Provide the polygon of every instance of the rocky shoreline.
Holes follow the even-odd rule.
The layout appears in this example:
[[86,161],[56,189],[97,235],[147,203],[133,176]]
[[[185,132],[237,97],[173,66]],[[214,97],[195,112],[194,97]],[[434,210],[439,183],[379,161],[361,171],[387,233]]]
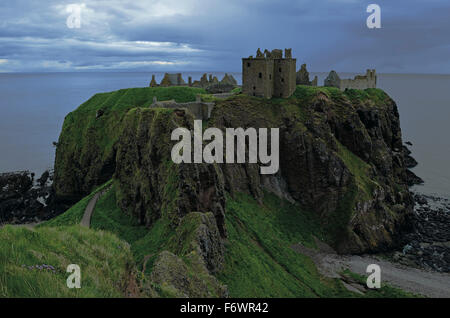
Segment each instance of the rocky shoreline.
[[[399,250],[388,253],[388,257],[394,261],[406,266],[416,267],[422,269],[448,273],[450,270],[450,200],[445,198],[423,194],[416,192],[411,192],[414,199],[414,211],[409,221],[410,224],[408,232],[402,234],[401,250]],[[412,153],[407,146],[412,146],[412,142],[408,142],[402,147],[407,168],[407,181],[409,186],[425,183],[422,179],[414,174],[410,169],[415,167],[419,163],[412,157]]]
[[404,245],[402,250],[394,252],[392,255],[393,260],[407,266],[411,266],[441,272],[450,273],[450,200],[448,199],[418,193],[414,193],[415,205],[414,210],[414,214],[411,220],[412,226],[412,231],[404,235]]
[[52,218],[63,212],[66,208],[56,201],[52,185],[53,181],[53,171],[48,171],[44,172],[41,177],[35,180],[35,174],[29,171],[17,171],[19,172],[0,173],[0,225],[5,224],[19,224],[38,223]]

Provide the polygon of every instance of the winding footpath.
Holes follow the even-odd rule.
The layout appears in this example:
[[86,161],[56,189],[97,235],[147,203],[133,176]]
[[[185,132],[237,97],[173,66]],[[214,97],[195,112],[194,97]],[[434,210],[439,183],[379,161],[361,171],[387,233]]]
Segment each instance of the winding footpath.
[[320,272],[325,276],[332,278],[342,278],[340,274],[343,270],[348,269],[353,272],[367,277],[366,269],[368,265],[373,264],[379,265],[381,269],[381,281],[401,289],[428,297],[439,298],[450,298],[450,274],[423,270],[405,266],[400,264],[388,261],[372,255],[364,255],[360,256],[354,255],[338,255],[329,247],[321,242],[317,250],[305,247],[300,244],[293,245],[291,248],[300,253],[311,257]]
[[89,228],[91,223],[91,219],[96,205],[99,199],[110,190],[111,187],[109,187],[96,193],[93,197],[89,202],[84,212],[84,214],[80,223],[81,226],[87,227]]

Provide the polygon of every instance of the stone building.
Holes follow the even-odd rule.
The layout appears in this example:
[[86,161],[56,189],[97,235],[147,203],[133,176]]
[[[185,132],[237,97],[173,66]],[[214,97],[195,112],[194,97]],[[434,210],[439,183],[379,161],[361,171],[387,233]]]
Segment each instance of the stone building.
[[188,83],[185,82],[183,78],[181,73],[170,74],[166,72],[160,84],[157,84],[156,80],[155,75],[153,75],[149,86],[154,87],[184,86],[197,87],[212,91],[212,93],[218,93],[229,92],[233,89],[238,86],[238,84],[234,77],[230,74],[226,74],[220,82],[217,77],[210,74],[209,77],[206,73],[202,75],[201,79],[193,81],[191,76],[188,77]]
[[291,96],[295,90],[296,86],[296,59],[292,59],[291,49],[285,49],[285,54],[284,59],[282,50],[276,49],[271,52],[265,50],[264,54],[258,49],[256,57],[242,58],[243,66],[242,77],[243,85],[242,89],[243,93],[252,96],[268,98],[276,97],[287,98]]
[[298,85],[317,86],[318,81],[318,77],[316,75],[312,81],[309,80],[309,73],[306,68],[306,64],[302,64],[300,70],[297,72],[296,77],[296,84]]
[[348,89],[357,89],[376,88],[377,82],[377,77],[375,69],[369,69],[366,71],[366,75],[357,75],[352,79],[340,79],[339,75],[335,71],[331,71],[327,77],[324,82],[324,86],[336,87],[343,91],[343,90]]
[[160,101],[157,100],[157,97],[153,97],[153,102],[150,106],[150,108],[164,108],[187,111],[193,115],[195,119],[206,120],[210,118],[212,111],[215,106],[215,103],[207,102],[203,102],[200,96],[197,96],[195,102],[178,103],[174,100]]
[[325,79],[324,82],[324,86],[329,87],[333,87],[340,88],[340,84],[341,80],[338,74],[333,70],[332,70]]
[[182,77],[182,74],[180,73],[171,74],[169,73],[165,73],[164,77],[161,82],[160,85],[160,86],[164,87],[173,86],[185,86],[186,84]]

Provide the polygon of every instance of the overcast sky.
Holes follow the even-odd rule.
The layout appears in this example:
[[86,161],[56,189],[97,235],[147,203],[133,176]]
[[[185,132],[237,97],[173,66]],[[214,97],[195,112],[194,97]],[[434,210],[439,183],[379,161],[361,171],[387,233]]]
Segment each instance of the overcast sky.
[[[341,0],[127,0],[87,0],[83,1],[29,0],[0,0],[0,72],[69,71],[113,70],[130,71],[241,71],[241,57],[255,55],[256,48],[267,49],[291,47],[299,65],[307,62],[309,71],[340,71],[361,72],[368,68],[376,68],[378,72],[401,73],[450,73],[450,0],[391,0],[387,1]],[[366,25],[367,14],[366,9],[371,2],[381,6],[381,29],[368,29]],[[81,14],[81,28],[69,28],[66,23],[68,16],[67,5],[75,3],[84,4]]]

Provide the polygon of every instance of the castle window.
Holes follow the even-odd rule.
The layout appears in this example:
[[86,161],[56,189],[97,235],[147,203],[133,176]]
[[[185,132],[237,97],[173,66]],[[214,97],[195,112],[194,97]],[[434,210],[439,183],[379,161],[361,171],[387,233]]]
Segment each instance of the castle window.
[[262,78],[262,73],[260,71],[259,76],[259,78]]
[[284,82],[284,78],[281,78],[281,82]]
[[253,86],[253,90],[256,90],[256,86]]
[[250,67],[251,65],[251,63],[249,61],[247,64],[247,67]]
[[279,70],[280,74],[282,71],[282,69],[280,67]]
[[270,73],[269,77],[270,81],[272,79],[272,75]]

